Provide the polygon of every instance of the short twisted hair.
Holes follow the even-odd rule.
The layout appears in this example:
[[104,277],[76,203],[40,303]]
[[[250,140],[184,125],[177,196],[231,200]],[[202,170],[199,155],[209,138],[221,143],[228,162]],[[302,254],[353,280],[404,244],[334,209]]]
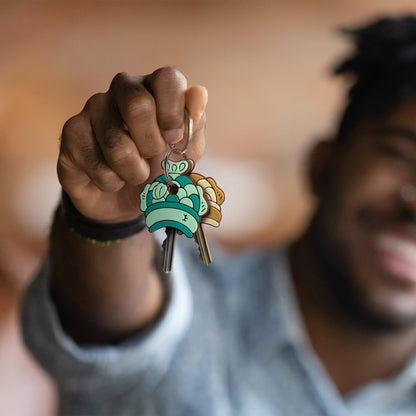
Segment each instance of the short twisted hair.
[[366,25],[342,30],[342,33],[351,38],[355,48],[347,58],[337,64],[333,71],[335,75],[348,75],[352,77],[353,83],[348,92],[347,104],[341,118],[337,138],[341,141],[348,137],[351,129],[361,117],[370,115],[379,116],[387,113],[404,100],[416,97],[416,16],[403,15],[395,18],[389,17],[380,18]]

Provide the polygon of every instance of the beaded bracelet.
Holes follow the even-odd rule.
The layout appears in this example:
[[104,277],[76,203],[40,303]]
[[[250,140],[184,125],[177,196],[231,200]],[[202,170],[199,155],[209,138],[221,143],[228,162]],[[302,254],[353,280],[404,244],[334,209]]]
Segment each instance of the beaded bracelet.
[[62,189],[61,209],[61,213],[66,223],[71,230],[83,238],[94,244],[102,246],[107,246],[138,233],[145,228],[145,219],[144,215],[141,215],[137,218],[130,221],[112,224],[106,224],[93,221],[85,217],[76,209],[67,193]]

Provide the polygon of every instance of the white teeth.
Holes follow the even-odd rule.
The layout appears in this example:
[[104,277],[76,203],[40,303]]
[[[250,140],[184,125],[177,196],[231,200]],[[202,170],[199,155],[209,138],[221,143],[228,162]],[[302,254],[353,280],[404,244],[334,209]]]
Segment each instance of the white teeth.
[[400,238],[394,235],[388,234],[381,234],[377,239],[377,245],[381,248],[388,251],[397,256],[399,256],[408,261],[416,264],[416,243],[413,242],[406,239]]

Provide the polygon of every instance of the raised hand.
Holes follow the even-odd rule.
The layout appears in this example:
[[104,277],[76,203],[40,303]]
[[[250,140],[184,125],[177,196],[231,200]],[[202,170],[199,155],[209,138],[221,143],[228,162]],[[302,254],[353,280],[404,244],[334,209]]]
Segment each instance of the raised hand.
[[139,194],[145,183],[150,182],[161,173],[161,161],[172,144],[183,146],[184,108],[187,108],[194,122],[194,130],[193,139],[187,153],[194,161],[200,160],[205,148],[204,128],[205,124],[205,108],[207,101],[207,90],[200,86],[187,87],[187,80],[181,72],[170,67],[159,69],[147,76],[135,76],[125,73],[120,73],[115,76],[107,92],[93,95],[79,114],[69,119],[63,127],[59,159],[57,168],[59,180],[78,210],[85,216],[98,222],[113,223],[127,221],[139,215]]

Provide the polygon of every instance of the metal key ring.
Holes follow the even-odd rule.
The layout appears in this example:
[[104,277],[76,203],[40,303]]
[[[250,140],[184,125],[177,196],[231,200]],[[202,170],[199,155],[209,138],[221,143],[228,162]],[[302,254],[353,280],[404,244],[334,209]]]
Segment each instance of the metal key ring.
[[184,160],[188,160],[186,153],[192,140],[193,132],[193,120],[190,116],[189,110],[185,107],[184,111],[185,117],[188,121],[187,128],[184,132],[184,138],[187,133],[187,141],[184,148],[182,149],[174,146],[170,148],[165,157],[163,163],[163,168],[164,174],[168,187],[175,186],[174,182],[170,179],[168,172],[168,162],[172,153],[176,153],[182,155],[184,158]]
[[184,131],[184,135],[182,140],[185,136],[186,133],[187,135],[187,141],[184,148],[180,151],[185,152],[188,150],[188,149],[193,137],[193,120],[190,115],[189,111],[185,106],[184,111],[184,119],[188,121],[187,125],[187,129]]
[[172,147],[167,153],[163,161],[163,169],[165,178],[168,186],[175,186],[175,184],[170,178],[168,172],[168,162],[170,157],[172,153],[176,153],[181,155],[185,158],[183,159],[187,161],[189,160],[185,152],[184,151],[179,149],[180,148]]

